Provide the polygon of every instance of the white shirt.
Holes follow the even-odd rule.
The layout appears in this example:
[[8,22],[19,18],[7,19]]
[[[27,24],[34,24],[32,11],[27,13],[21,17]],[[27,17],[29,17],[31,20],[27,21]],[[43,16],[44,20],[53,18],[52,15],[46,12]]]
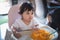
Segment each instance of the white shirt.
[[[12,24],[11,29],[13,29],[13,26],[18,29],[18,28],[22,28],[20,29],[23,30],[31,29],[36,25],[39,23],[34,19],[32,19],[29,25],[27,25],[20,19],[16,19],[16,21]],[[21,32],[19,33],[23,36],[21,38],[17,39],[15,37],[15,40],[32,40],[30,37],[31,31],[24,31],[26,32]]]

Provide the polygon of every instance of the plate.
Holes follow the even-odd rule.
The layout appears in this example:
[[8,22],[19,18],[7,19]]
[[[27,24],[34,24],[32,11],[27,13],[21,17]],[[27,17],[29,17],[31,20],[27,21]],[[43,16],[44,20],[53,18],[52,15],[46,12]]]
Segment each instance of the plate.
[[56,40],[58,38],[58,34],[56,30],[55,30],[49,26],[44,26],[39,29],[43,29],[49,32],[50,32],[50,35],[51,33],[54,37],[53,36],[52,40]]

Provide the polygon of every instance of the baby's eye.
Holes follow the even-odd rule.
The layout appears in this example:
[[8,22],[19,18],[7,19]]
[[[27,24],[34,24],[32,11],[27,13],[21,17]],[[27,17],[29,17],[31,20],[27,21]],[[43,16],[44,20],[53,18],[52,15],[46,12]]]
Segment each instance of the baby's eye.
[[28,12],[27,14],[29,14]]
[[32,14],[33,16],[33,13]]

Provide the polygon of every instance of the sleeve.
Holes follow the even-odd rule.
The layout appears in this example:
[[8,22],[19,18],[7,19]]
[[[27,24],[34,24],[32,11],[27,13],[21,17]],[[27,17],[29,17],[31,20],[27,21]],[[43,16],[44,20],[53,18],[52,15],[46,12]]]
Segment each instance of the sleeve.
[[12,24],[11,29],[11,30],[18,29],[19,25],[17,20]]

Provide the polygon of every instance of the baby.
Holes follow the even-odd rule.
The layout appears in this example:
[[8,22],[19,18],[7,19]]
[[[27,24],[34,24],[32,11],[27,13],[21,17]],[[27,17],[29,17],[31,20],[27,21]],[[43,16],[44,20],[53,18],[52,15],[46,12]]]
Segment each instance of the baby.
[[[34,12],[33,8],[34,9],[31,3],[23,3],[20,8],[20,12],[19,13],[21,16],[21,18],[16,19],[16,20],[12,25],[11,27],[14,37],[19,40],[30,40],[32,39],[28,39],[30,34],[32,33],[30,32],[23,32],[26,31],[31,31],[39,29],[37,28],[38,24],[38,22],[34,19],[34,15],[33,10]],[[27,34],[24,34],[25,33]]]

